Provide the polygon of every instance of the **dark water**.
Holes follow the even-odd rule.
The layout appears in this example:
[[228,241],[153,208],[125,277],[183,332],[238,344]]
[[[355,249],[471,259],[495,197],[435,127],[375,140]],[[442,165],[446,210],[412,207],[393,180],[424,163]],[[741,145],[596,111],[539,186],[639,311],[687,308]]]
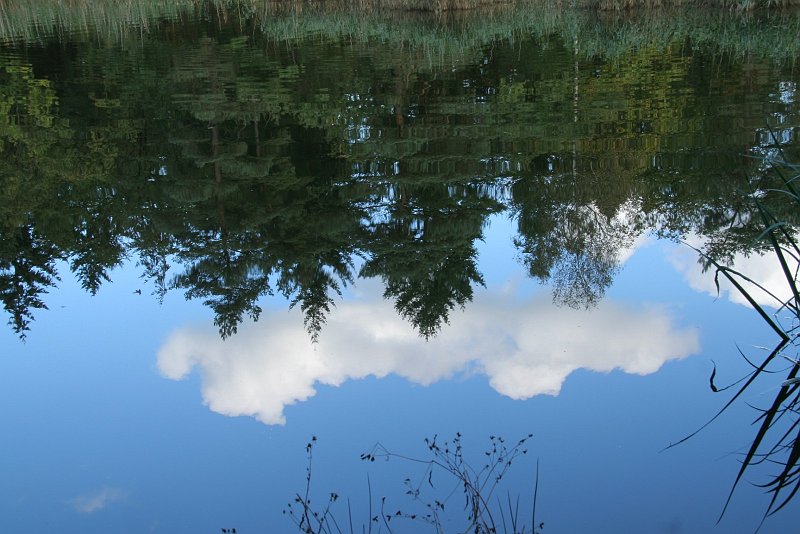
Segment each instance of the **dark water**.
[[[716,12],[627,21],[598,20],[590,14],[543,14],[535,10],[432,18],[347,12],[267,13],[209,5],[207,9],[129,16],[5,12],[0,60],[0,289],[9,326],[3,340],[2,424],[11,440],[2,461],[1,530],[18,532],[183,531],[291,532],[293,524],[280,510],[305,488],[305,443],[315,434],[314,483],[321,503],[336,490],[340,527],[349,532],[344,496],[350,496],[357,524],[369,523],[366,471],[379,494],[403,511],[415,509],[402,480],[410,475],[440,500],[456,489],[443,516],[446,532],[458,531],[461,490],[449,480],[434,489],[415,465],[396,458],[376,468],[358,460],[377,440],[394,452],[427,459],[423,437],[461,434],[476,466],[489,435],[504,435],[510,443],[532,432],[525,460],[496,495],[520,495],[528,531],[536,457],[542,466],[535,521],[541,532],[708,532],[718,518],[738,469],[735,453],[749,444],[751,411],[738,403],[725,420],[677,448],[658,452],[700,426],[725,403],[707,385],[714,359],[723,381],[738,378],[748,367],[735,348],[775,342],[734,290],[715,300],[713,274],[704,277],[695,253],[678,238],[772,284],[777,266],[756,253],[763,225],[751,200],[758,196],[780,220],[797,221],[797,205],[771,189],[782,185],[773,166],[797,159],[798,109],[795,18],[741,19]],[[718,531],[751,532],[770,500],[747,483],[740,485]],[[787,532],[800,516],[791,504],[766,522],[763,531]],[[373,524],[382,531],[418,531],[432,526],[402,517]]]

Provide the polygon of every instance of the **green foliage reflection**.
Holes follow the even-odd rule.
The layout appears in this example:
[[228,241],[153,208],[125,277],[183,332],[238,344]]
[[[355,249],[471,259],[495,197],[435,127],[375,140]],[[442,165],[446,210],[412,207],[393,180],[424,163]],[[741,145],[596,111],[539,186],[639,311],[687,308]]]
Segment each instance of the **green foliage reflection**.
[[[681,32],[661,41],[650,35],[635,42],[607,25],[591,26],[580,14],[564,14],[523,29],[502,11],[477,26],[474,20],[428,21],[412,33],[408,20],[390,35],[344,34],[352,15],[342,14],[341,26],[321,27],[317,12],[266,19],[254,11],[216,10],[189,24],[161,18],[134,37],[99,43],[82,33],[9,45],[0,59],[0,276],[4,306],[14,330],[23,335],[57,277],[57,262],[65,260],[88,292],[97,292],[122,262],[134,259],[161,296],[174,289],[211,307],[221,336],[233,335],[242,320],[259,318],[262,297],[278,293],[302,310],[309,335],[316,340],[341,291],[358,277],[381,279],[386,296],[424,338],[435,335],[453,311],[468,304],[483,277],[478,268],[476,244],[491,216],[503,213],[515,219],[518,256],[532,277],[553,285],[555,300],[573,306],[593,306],[612,282],[623,253],[648,230],[674,236],[696,233],[708,237],[710,253],[720,258],[749,248],[759,229],[747,200],[750,188],[769,189],[776,179],[752,155],[770,155],[774,144],[765,137],[764,116],[792,143],[797,123],[797,74],[776,57],[735,57],[708,42],[689,43]],[[770,207],[781,219],[796,223],[796,209],[777,198]],[[460,50],[441,48],[456,35]],[[513,33],[499,38],[506,23]],[[296,33],[282,34],[292,22]]]

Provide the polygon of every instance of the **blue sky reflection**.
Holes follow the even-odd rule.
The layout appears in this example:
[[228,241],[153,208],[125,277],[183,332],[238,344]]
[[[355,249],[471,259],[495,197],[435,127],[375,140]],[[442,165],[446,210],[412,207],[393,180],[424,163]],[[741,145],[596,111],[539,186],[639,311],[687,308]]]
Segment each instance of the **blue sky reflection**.
[[[512,263],[511,221],[498,217],[487,231],[480,253],[487,286],[463,312],[457,311],[439,337],[425,344],[380,296],[378,284],[361,281],[333,311],[316,347],[310,343],[299,316],[277,303],[267,303],[260,321],[222,343],[206,308],[172,293],[163,306],[133,291],[142,286],[135,269],[121,269],[96,297],[89,297],[73,281],[65,280],[25,345],[7,332],[4,346],[10,349],[0,361],[0,403],[11,408],[0,412],[0,425],[8,439],[0,464],[0,531],[21,533],[60,532],[214,532],[234,525],[238,532],[283,532],[292,530],[281,509],[304,484],[304,445],[312,434],[321,438],[315,457],[315,490],[323,499],[329,490],[351,498],[357,523],[365,516],[367,472],[377,493],[404,507],[402,478],[416,473],[406,463],[363,463],[358,456],[378,440],[399,453],[425,457],[422,438],[463,432],[469,452],[479,454],[491,433],[515,440],[532,431],[531,457],[515,471],[506,489],[527,498],[535,459],[542,463],[540,505],[546,532],[708,532],[713,528],[738,466],[737,452],[749,442],[754,412],[743,403],[691,441],[662,453],[658,451],[704,424],[726,400],[707,388],[712,358],[718,363],[718,384],[730,383],[748,369],[736,348],[753,355],[752,345],[768,345],[773,338],[750,309],[692,288],[684,276],[713,277],[708,273],[687,274],[697,261],[676,244],[641,240],[597,309],[585,311],[553,307],[549,291],[526,278],[519,265]],[[744,484],[717,532],[753,532],[767,503],[761,489]],[[788,532],[797,523],[796,509],[769,519],[763,532]],[[417,532],[420,524],[404,524],[395,532]],[[760,391],[743,400],[758,404]]]

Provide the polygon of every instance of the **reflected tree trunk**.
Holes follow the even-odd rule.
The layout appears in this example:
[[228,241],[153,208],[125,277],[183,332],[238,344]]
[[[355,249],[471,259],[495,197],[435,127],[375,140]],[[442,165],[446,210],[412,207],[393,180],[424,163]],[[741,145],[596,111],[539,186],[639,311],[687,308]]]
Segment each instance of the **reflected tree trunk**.
[[577,165],[577,154],[578,114],[579,92],[579,40],[577,30],[573,38],[574,59],[574,79],[573,102],[573,130],[572,153],[572,167],[573,183],[576,183]]
[[221,183],[222,179],[221,169],[219,163],[217,159],[219,155],[219,129],[217,125],[213,125],[211,128],[212,132],[212,156],[214,160],[214,168],[215,180],[217,184]]

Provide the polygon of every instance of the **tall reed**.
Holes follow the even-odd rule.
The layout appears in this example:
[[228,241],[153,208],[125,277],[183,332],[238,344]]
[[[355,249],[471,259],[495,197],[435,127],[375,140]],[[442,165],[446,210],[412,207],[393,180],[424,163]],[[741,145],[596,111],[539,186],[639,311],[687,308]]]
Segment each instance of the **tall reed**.
[[[764,200],[765,196],[783,196],[800,208],[800,167],[788,161],[783,151],[779,148],[779,156],[770,162],[772,173],[781,180],[782,187],[766,191],[753,191],[752,198],[756,215],[761,218],[764,229],[759,238],[775,256],[782,273],[786,291],[785,296],[780,296],[743,272],[722,264],[710,256],[700,253],[709,266],[715,268],[715,280],[718,290],[720,277],[731,283],[776,335],[775,345],[764,359],[756,361],[742,354],[753,370],[740,380],[725,388],[718,388],[714,383],[715,369],[711,376],[711,388],[715,392],[734,387],[734,393],[717,413],[698,430],[668,448],[690,439],[724,413],[747,391],[759,383],[759,389],[772,387],[777,391],[771,401],[756,408],[758,415],[754,422],[757,430],[744,456],[720,516],[721,520],[732,501],[735,491],[746,473],[761,468],[768,470],[766,481],[757,485],[764,488],[771,497],[762,521],[787,506],[800,489],[800,347],[797,342],[800,338],[800,248],[796,230],[786,221],[780,220],[771,213]],[[765,297],[772,302],[771,306],[761,305]]]

